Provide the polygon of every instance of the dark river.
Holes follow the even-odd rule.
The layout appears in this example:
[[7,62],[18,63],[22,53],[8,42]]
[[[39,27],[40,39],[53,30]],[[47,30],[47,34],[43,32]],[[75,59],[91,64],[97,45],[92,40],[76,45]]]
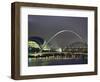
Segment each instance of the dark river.
[[28,62],[28,66],[44,66],[57,65],[67,65],[80,64],[87,64],[88,62],[87,63],[88,59],[87,61],[87,56],[81,56],[80,58],[76,59],[69,59],[71,58],[67,59],[62,58],[58,59],[42,59],[36,58],[38,59],[30,58],[29,58]]

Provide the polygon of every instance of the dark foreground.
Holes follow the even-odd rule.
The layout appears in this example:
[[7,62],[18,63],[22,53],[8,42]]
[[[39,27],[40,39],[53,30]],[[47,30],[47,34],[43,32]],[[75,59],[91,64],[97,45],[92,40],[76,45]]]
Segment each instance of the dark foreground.
[[28,66],[44,66],[57,65],[67,65],[80,64],[87,64],[88,62],[88,60],[86,59],[88,59],[86,55],[82,56],[79,58],[74,59],[76,58],[72,59],[74,58],[64,58],[52,59],[44,58],[46,59],[42,58],[41,59],[39,58],[31,58],[33,57],[29,58],[28,59]]

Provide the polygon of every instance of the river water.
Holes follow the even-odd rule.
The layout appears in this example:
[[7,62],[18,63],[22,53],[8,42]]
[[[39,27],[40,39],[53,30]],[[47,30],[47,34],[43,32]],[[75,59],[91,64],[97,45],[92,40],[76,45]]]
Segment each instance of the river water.
[[80,64],[87,64],[88,62],[87,58],[88,60],[87,56],[81,56],[80,58],[76,59],[69,59],[71,58],[67,59],[62,58],[58,59],[44,59],[36,58],[38,59],[30,58],[29,58],[28,62],[28,66],[44,66],[57,65],[67,65]]

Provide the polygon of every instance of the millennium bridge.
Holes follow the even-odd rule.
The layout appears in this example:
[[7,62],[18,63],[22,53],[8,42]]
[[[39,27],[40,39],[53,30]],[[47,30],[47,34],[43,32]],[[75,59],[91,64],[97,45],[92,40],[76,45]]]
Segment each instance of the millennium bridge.
[[[47,41],[45,41],[39,37],[33,37],[29,38],[29,41],[31,41],[29,45],[29,53],[28,57],[30,58],[37,59],[74,59],[82,57],[87,57],[87,50],[88,52],[87,48],[87,44],[78,33],[75,32],[70,30],[62,30],[56,33]],[[63,35],[61,34],[64,33],[62,34],[67,33],[73,34],[74,37],[75,35],[76,39],[77,37],[79,41],[70,43],[66,43],[66,40],[65,43],[61,43],[65,45],[63,46],[59,46],[61,45],[57,42],[60,41],[62,38],[62,36],[60,40],[58,40],[57,36]],[[56,45],[54,42],[52,41],[56,41]],[[31,46],[33,47],[30,47]]]

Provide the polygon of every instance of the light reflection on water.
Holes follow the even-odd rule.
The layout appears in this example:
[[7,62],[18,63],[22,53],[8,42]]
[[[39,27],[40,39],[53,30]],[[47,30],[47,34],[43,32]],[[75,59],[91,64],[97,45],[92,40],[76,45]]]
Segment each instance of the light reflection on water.
[[28,66],[43,66],[56,65],[65,65],[78,64],[87,64],[88,63],[87,60],[87,56],[83,57],[83,56],[77,59],[73,59],[69,58],[69,59],[64,58],[66,59],[62,58],[55,59],[45,58],[28,58]]

